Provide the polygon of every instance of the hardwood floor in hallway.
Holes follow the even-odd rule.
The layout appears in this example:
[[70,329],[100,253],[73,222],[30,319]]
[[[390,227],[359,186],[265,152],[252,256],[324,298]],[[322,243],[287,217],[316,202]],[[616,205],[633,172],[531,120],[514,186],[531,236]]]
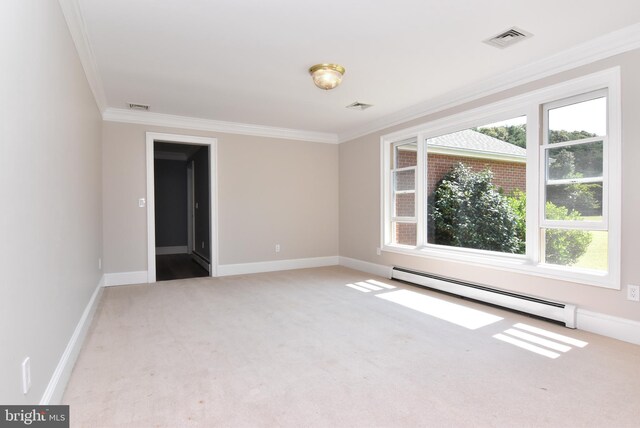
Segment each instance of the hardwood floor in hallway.
[[156,255],[156,280],[161,281],[192,278],[209,276],[209,273],[200,265],[192,259],[191,255],[187,254],[173,254],[169,255]]

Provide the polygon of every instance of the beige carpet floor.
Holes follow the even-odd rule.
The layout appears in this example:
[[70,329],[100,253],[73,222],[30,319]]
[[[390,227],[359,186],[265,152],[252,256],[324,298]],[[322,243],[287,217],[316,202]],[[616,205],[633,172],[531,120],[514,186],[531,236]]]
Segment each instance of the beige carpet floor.
[[340,267],[323,268],[229,277],[169,281],[152,285],[125,286],[106,289],[62,401],[70,406],[72,427],[573,427],[640,427],[640,346],[602,337]]

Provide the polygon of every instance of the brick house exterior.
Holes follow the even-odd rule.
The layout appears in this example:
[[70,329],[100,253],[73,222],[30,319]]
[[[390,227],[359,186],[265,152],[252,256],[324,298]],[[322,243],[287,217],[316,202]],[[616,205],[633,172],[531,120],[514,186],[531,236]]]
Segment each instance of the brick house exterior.
[[461,162],[475,171],[482,171],[488,168],[493,174],[493,184],[502,189],[504,195],[510,195],[513,191],[517,189],[525,191],[526,181],[526,164],[504,161],[476,158],[464,158],[460,156],[456,156],[439,154],[431,154],[428,156],[427,171],[427,186],[429,196],[434,191],[437,184],[447,172],[448,172],[456,165]]

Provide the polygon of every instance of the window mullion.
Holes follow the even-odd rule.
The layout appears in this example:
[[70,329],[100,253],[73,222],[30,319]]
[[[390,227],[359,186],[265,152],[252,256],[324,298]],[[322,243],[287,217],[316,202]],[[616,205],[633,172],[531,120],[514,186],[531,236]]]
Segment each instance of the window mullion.
[[610,148],[609,139],[609,135],[603,139],[603,167],[602,198],[602,220],[610,229],[609,216],[610,202],[609,194],[611,179],[610,173],[609,156]]
[[555,229],[580,230],[607,230],[607,226],[605,222],[601,221],[595,222],[590,221],[572,220],[549,220],[543,219],[540,225],[544,228]]
[[[576,146],[601,141],[607,137],[605,136],[597,136],[577,140],[563,141],[565,142],[550,143],[547,141],[545,145],[546,148],[561,148],[569,146]],[[548,138],[548,132],[545,137]]]
[[416,247],[423,247],[427,240],[426,232],[427,230],[426,224],[427,220],[426,211],[426,151],[425,143],[426,139],[423,133],[417,135],[417,155],[416,178],[416,204],[417,236]]
[[546,185],[554,185],[577,184],[583,184],[600,183],[604,183],[604,173],[603,176],[597,177],[578,178],[560,179],[551,179],[546,181]]
[[401,172],[414,170],[417,168],[414,166],[411,166],[407,167],[397,168],[391,169],[392,174],[393,173],[398,172]]
[[383,222],[383,226],[381,231],[382,235],[382,246],[387,245],[391,243],[391,237],[393,233],[392,210],[393,197],[392,190],[393,186],[392,179],[393,175],[391,166],[392,156],[391,152],[393,145],[392,143],[383,140],[382,145],[382,155],[381,155],[383,175],[382,208]]
[[539,263],[541,252],[540,246],[539,221],[540,208],[541,194],[544,187],[541,183],[539,169],[544,162],[540,158],[541,152],[539,148],[541,141],[541,130],[540,111],[540,107],[536,104],[528,108],[527,113],[527,129],[526,133],[527,147],[526,190],[527,197],[526,214],[526,248],[525,253],[528,259],[534,264]]

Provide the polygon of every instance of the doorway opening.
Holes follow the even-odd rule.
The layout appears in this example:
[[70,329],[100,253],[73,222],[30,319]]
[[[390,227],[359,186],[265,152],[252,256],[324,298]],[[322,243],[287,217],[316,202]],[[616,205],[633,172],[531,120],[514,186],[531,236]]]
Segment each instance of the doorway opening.
[[217,246],[215,220],[215,139],[164,134],[147,133],[147,178],[148,248],[148,282],[199,277],[216,275],[217,259]]

